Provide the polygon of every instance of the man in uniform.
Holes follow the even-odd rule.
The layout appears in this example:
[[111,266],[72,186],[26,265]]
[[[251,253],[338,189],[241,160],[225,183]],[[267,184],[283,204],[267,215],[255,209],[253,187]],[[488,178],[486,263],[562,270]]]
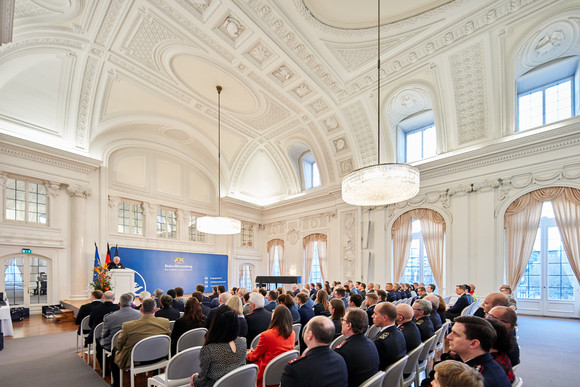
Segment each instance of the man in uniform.
[[492,293],[487,295],[484,300],[481,307],[478,308],[474,314],[475,316],[484,318],[489,312],[493,308],[497,306],[508,306],[508,298],[505,294],[501,293]]
[[493,358],[489,352],[496,338],[496,334],[494,328],[484,319],[474,316],[459,316],[455,320],[451,333],[447,337],[449,344],[449,350],[454,352],[462,359],[466,359],[465,363],[472,367],[483,375],[485,387],[510,387],[511,385],[505,372],[502,368]]
[[410,305],[406,304],[398,304],[396,307],[398,315],[396,319],[397,327],[402,333],[405,339],[407,353],[411,352],[414,349],[421,344],[421,334],[418,328],[413,320],[413,309]]
[[429,295],[424,298],[426,300],[430,302],[432,306],[432,310],[429,316],[431,321],[432,321],[434,330],[435,331],[439,330],[442,326],[442,321],[438,313],[437,314],[437,310],[439,307],[439,299],[438,297],[433,295]]
[[395,291],[392,283],[387,283],[385,287],[385,289],[388,295],[387,297],[387,301],[392,302],[396,301],[396,300],[400,299],[399,294],[396,292]]
[[373,322],[376,327],[380,327],[380,331],[375,336],[373,340],[378,352],[380,361],[379,366],[379,370],[384,370],[407,354],[405,339],[403,333],[396,327],[395,322],[397,318],[397,309],[392,303],[386,302],[378,304],[375,308],[373,318]]
[[428,340],[434,333],[433,323],[431,321],[429,317],[432,309],[431,303],[426,300],[416,300],[412,306],[414,314],[415,322],[421,334],[421,338],[422,342]]
[[378,298],[377,294],[373,293],[367,293],[365,300],[366,311],[368,318],[369,324],[372,320],[372,316],[374,312],[374,308],[375,308],[378,302]]
[[304,341],[308,347],[304,354],[290,361],[285,367],[281,379],[281,385],[285,387],[318,387],[323,386],[346,387],[348,380],[347,366],[343,357],[329,348],[329,344],[334,340],[335,328],[331,320],[326,317],[320,316],[316,316],[310,319],[303,332]]
[[366,312],[357,308],[348,308],[342,321],[342,333],[346,339],[334,349],[335,351],[343,357],[346,363],[348,371],[348,387],[354,387],[358,386],[378,372],[379,362],[379,355],[374,344],[365,334],[368,327],[368,318]]

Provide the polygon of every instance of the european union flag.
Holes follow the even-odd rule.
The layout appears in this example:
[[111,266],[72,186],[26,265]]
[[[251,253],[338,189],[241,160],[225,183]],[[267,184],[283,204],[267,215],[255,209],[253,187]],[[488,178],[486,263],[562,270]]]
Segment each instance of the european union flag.
[[[94,263],[94,267],[100,267],[101,265],[100,259],[98,251],[98,248],[95,241],[95,252]],[[93,283],[95,283],[97,281],[98,277],[98,273],[95,271],[93,271]]]

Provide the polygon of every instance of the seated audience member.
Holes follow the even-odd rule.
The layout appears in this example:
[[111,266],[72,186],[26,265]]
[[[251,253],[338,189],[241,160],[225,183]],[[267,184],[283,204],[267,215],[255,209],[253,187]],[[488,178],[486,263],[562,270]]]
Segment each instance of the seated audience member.
[[[217,292],[217,286],[213,286],[212,289],[212,294],[209,296],[207,297],[211,300],[213,300],[213,299],[218,297],[220,295]],[[204,290],[200,291],[197,287],[196,285],[196,291],[199,291],[203,294],[204,292]]]
[[314,313],[313,309],[308,307],[306,303],[309,299],[307,295],[303,293],[299,293],[296,297],[297,302],[299,307],[299,313],[301,317],[300,323],[304,326],[305,326],[310,319],[310,318],[314,317]]
[[218,296],[217,298],[213,298],[210,304],[211,309],[212,308],[215,308],[219,306],[220,304],[218,298],[219,300],[219,295],[226,293],[226,294],[230,295],[230,294],[226,292],[226,289],[224,285],[218,285],[217,288],[217,292]]
[[507,353],[508,356],[513,367],[520,363],[520,353],[518,344],[516,340],[515,333],[515,327],[517,324],[517,314],[512,308],[503,306],[497,306],[492,308],[487,315],[487,319],[494,319],[504,324],[508,330],[509,334],[513,339],[513,344],[511,349]]
[[236,287],[232,287],[229,292],[230,292],[231,295],[236,295],[237,293],[238,288]]
[[447,307],[445,302],[442,296],[434,293],[430,293],[429,296],[433,296],[438,298],[439,302],[439,305],[437,309],[437,312],[441,319],[442,323],[446,322],[446,311]]
[[205,328],[209,330],[210,325],[213,317],[213,315],[216,311],[216,309],[225,305],[226,305],[227,301],[232,297],[230,293],[226,292],[222,292],[219,296],[217,300],[218,300],[218,307],[216,308],[212,308],[209,312],[206,318],[205,323]]
[[474,316],[460,316],[455,319],[451,332],[447,337],[450,351],[456,354],[461,359],[466,359],[465,363],[474,368],[481,373],[484,379],[484,385],[487,387],[510,387],[511,385],[505,372],[502,368],[493,358],[489,352],[496,338],[496,332],[489,322],[482,318]]
[[[141,313],[131,307],[133,297],[131,293],[126,293],[121,295],[119,301],[120,309],[104,316],[103,321],[103,328],[100,339],[97,343],[96,353],[99,363],[102,362],[102,349],[111,350],[111,344],[113,336],[119,331],[121,330],[123,323],[141,318]],[[108,364],[101,364],[101,368],[105,367],[107,369]]]
[[[379,371],[379,354],[375,345],[369,338],[365,336],[368,326],[368,318],[365,311],[357,308],[348,308],[342,322],[342,333],[346,339],[335,348],[335,351],[343,357],[346,363],[348,372],[348,387],[355,387],[359,385]],[[375,310],[376,315],[378,306]]]
[[130,321],[123,323],[118,339],[116,348],[113,349],[112,356],[115,362],[111,362],[111,369],[112,377],[114,382],[113,386],[118,387],[120,378],[120,370],[127,370],[130,366],[131,352],[136,343],[145,338],[156,335],[163,334],[170,335],[169,320],[162,318],[158,318],[154,316],[156,305],[154,299],[147,299],[143,301],[141,311],[142,317],[136,320]]
[[392,283],[387,283],[385,287],[386,295],[387,295],[386,299],[383,300],[381,296],[381,301],[385,301],[393,302],[399,299],[400,299],[400,297],[399,293],[395,291],[394,286]]
[[367,293],[365,300],[366,312],[369,319],[369,323],[372,322],[372,316],[374,312],[374,308],[375,308],[378,302],[378,296],[374,293]]
[[466,284],[464,284],[465,288],[465,295],[466,295],[470,305],[472,303],[474,302],[474,299],[472,295],[471,294],[471,289],[470,285]]
[[179,311],[178,311],[172,307],[172,302],[173,300],[171,296],[166,294],[161,297],[161,302],[162,308],[155,313],[155,317],[161,317],[166,318],[170,321],[174,321],[178,319],[180,315]]
[[340,299],[345,304],[345,308],[348,308],[348,301],[345,297],[346,293],[345,289],[342,287],[336,287],[334,291],[333,290],[334,298],[335,299]]
[[432,387],[484,387],[483,379],[482,375],[473,368],[464,363],[452,360],[448,360],[436,364],[434,368],[435,374],[434,379],[431,384]]
[[481,306],[476,311],[474,315],[478,317],[484,318],[491,309],[496,306],[508,306],[508,300],[507,296],[501,293],[492,293],[487,295],[484,300]]
[[[251,310],[249,304],[249,297],[251,293],[252,292],[247,292],[245,293],[244,293],[241,299],[242,299],[243,307],[243,311],[244,315],[251,313]],[[280,303],[280,293],[278,296],[278,303]]]
[[429,316],[433,324],[433,327],[435,331],[439,330],[442,326],[443,321],[441,320],[440,316],[437,311],[437,310],[439,306],[439,298],[434,295],[429,295],[431,296],[426,296],[424,299],[430,302],[432,306],[432,310]]
[[367,285],[367,294],[371,293],[375,293],[374,282],[373,284],[372,282]]
[[172,301],[171,306],[176,310],[180,312],[183,312],[184,310],[184,303],[180,302],[181,301],[176,300],[177,294],[175,290],[176,289],[170,289],[165,293],[168,295],[172,298]]
[[315,303],[313,308],[314,314],[315,315],[331,316],[330,315],[329,309],[328,311],[329,305],[328,294],[323,290],[319,290],[316,294],[316,298]]
[[359,293],[364,301],[365,297],[366,299],[366,284],[364,283],[360,283],[359,288],[358,286],[359,292]]
[[416,300],[412,306],[414,314],[415,322],[421,334],[421,338],[422,342],[428,340],[434,333],[433,323],[431,321],[429,317],[432,307],[430,301],[424,300]]
[[293,296],[295,297],[300,291],[299,286],[298,288],[297,284],[293,284],[291,285]]
[[511,287],[508,285],[502,285],[500,288],[500,292],[504,294],[508,297],[508,306],[513,309],[517,311],[517,303],[515,297],[513,297]]
[[328,294],[330,298],[330,294],[331,296],[333,292],[328,282],[325,282],[324,289]]
[[203,303],[203,294],[198,291],[197,291],[192,294],[192,297],[196,298],[201,305],[201,309],[204,316],[207,317],[211,309],[210,307]]
[[333,340],[335,330],[332,323],[328,318],[321,316],[314,316],[304,328],[303,336],[308,349],[303,355],[292,360],[285,366],[281,379],[281,386],[288,387],[318,387],[323,386],[346,387],[348,378],[347,367],[343,357],[334,351],[330,350],[329,345]]
[[134,300],[136,304],[136,302],[140,303],[132,308],[139,310],[140,310],[142,304],[145,299],[150,299],[151,297],[151,296],[150,292],[146,291],[142,291],[138,296],[138,300]]
[[113,303],[115,296],[114,291],[105,291],[102,298],[103,302],[99,305],[92,308],[89,319],[89,324],[91,331],[85,341],[85,345],[93,342],[93,334],[95,327],[103,321],[105,315],[120,309],[119,305]]
[[466,285],[461,284],[456,286],[456,294],[460,296],[457,300],[453,306],[449,307],[446,313],[446,318],[454,322],[454,318],[460,315],[463,309],[471,304],[470,300],[471,300],[470,296],[468,297]]
[[243,308],[241,299],[237,296],[232,296],[226,301],[226,305],[230,307],[232,310],[238,314],[239,322],[240,329],[239,336],[246,337],[248,330],[247,322],[244,314],[243,313]]
[[352,294],[350,298],[349,299],[349,307],[352,308],[360,308],[362,304],[363,300],[362,296],[359,294]]
[[295,337],[295,333],[292,328],[292,317],[290,312],[287,307],[280,305],[273,310],[272,319],[267,330],[261,333],[257,347],[254,349],[250,349],[245,358],[250,362],[255,362],[259,367],[257,382],[257,386],[262,386],[262,380],[265,368],[270,361],[277,356],[283,353],[294,349]]
[[315,302],[315,301],[310,298],[309,293],[306,289],[304,289],[300,292],[303,293],[308,297],[305,304],[308,308],[313,309]]
[[425,287],[418,287],[416,290],[417,295],[419,299],[423,299],[427,294]]
[[427,293],[432,294],[430,293],[434,293],[436,289],[436,285],[434,284],[429,284],[426,289]]
[[277,291],[274,290],[270,290],[267,295],[267,299],[268,303],[263,307],[270,312],[272,312],[277,305],[277,301],[278,295]]
[[163,290],[158,288],[157,290],[156,288],[153,294],[152,299],[154,299],[156,303],[157,308],[161,308],[161,304],[160,299],[163,294]]
[[[246,364],[246,339],[238,336],[239,328],[239,319],[236,313],[232,309],[225,305],[217,308],[207,333],[205,342],[200,352],[200,372],[192,375],[190,382],[191,385],[197,387],[210,387],[214,385],[216,381],[229,372]],[[263,297],[256,293],[258,296]]]
[[184,297],[184,289],[181,287],[175,287],[176,296],[175,299],[176,300],[180,302],[185,306],[187,299],[188,298]]
[[282,294],[278,296],[278,303],[287,307],[290,311],[293,319],[293,323],[300,323],[301,317],[295,304],[294,301],[293,297],[290,296],[286,294]]
[[171,335],[171,352],[174,356],[177,352],[177,343],[180,337],[186,332],[193,329],[204,327],[205,317],[202,312],[200,303],[198,299],[194,297],[190,297],[186,302],[183,316],[175,320]]
[[507,354],[514,344],[514,337],[509,332],[507,327],[501,322],[490,316],[491,317],[486,318],[493,327],[496,333],[496,339],[493,344],[490,353],[494,359],[502,368],[505,372],[510,382],[513,383],[515,379],[515,375],[513,371],[511,362]]
[[379,370],[384,370],[407,354],[405,338],[402,332],[396,327],[395,323],[398,314],[397,307],[392,304],[387,302],[378,304],[374,311],[373,320],[375,327],[379,327],[380,331],[376,334],[373,340],[378,352],[380,361],[379,366]]
[[[78,327],[77,334],[80,334],[80,327],[82,321],[85,317],[90,315],[92,310],[96,306],[101,305],[101,300],[103,296],[103,292],[99,290],[94,290],[91,294],[91,302],[82,305],[79,309],[77,316],[75,320],[75,324],[80,326]],[[85,334],[91,331],[86,329],[86,331],[82,333],[86,333]]]
[[468,285],[470,289],[470,291],[469,292],[473,299],[473,302],[476,302],[477,300],[477,298],[475,292],[476,287],[475,284],[471,284],[473,283],[469,284]]
[[329,310],[331,314],[329,318],[330,318],[333,323],[335,327],[335,337],[341,336],[342,332],[342,318],[344,317],[346,310],[342,301],[335,299],[331,299],[329,305]]
[[396,309],[398,314],[396,320],[397,327],[402,333],[404,337],[406,346],[406,352],[409,353],[414,349],[422,343],[421,334],[418,328],[413,320],[413,309],[410,305],[406,304],[397,304]]
[[379,288],[376,292],[376,293],[378,297],[378,303],[387,302],[393,302],[389,300],[390,295],[384,290],[380,289]]
[[249,348],[253,339],[259,334],[267,330],[272,317],[272,313],[264,309],[264,297],[260,293],[252,292],[249,297],[249,303],[251,311],[246,317],[248,332],[246,337],[248,349]]

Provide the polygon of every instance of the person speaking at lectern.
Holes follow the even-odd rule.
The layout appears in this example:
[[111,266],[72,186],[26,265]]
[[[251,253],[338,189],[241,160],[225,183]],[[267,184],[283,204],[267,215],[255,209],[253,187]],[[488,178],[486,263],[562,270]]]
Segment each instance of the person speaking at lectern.
[[124,265],[121,263],[120,262],[120,258],[119,256],[115,256],[113,259],[113,261],[108,264],[107,268],[108,270],[115,269],[125,269]]

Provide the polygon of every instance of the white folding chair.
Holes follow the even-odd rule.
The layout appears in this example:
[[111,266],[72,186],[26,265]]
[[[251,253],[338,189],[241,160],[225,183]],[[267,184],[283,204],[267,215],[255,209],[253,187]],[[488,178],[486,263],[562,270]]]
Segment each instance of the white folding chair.
[[255,337],[254,338],[251,343],[251,348],[254,349],[258,346],[259,339],[261,334],[259,334]]
[[86,338],[88,337],[89,333],[84,333],[85,330],[90,331],[89,322],[89,320],[90,316],[85,316],[81,322],[80,326],[79,331],[77,334],[76,347],[76,351],[77,353],[81,351],[85,347],[84,343]]
[[200,372],[200,351],[203,346],[197,346],[182,350],[178,353],[168,362],[165,373],[148,378],[148,387],[156,386],[159,387],[173,387],[185,385],[189,385],[189,381],[192,374]]
[[402,387],[408,387],[414,383],[416,368],[418,363],[419,357],[423,349],[424,344],[422,343],[406,355],[408,356],[407,362],[404,368],[403,373],[401,384]]
[[442,352],[444,348],[444,342],[446,335],[447,332],[449,328],[450,323],[445,321],[440,329],[441,330],[440,335],[437,340],[435,347],[435,361],[437,358],[437,353]]
[[295,349],[299,351],[300,349],[300,335],[302,327],[303,326],[299,323],[294,323],[296,324],[293,324],[292,328],[295,334]]
[[285,366],[289,361],[293,359],[299,355],[299,350],[290,350],[279,355],[272,359],[267,365],[264,371],[263,378],[263,387],[265,387],[268,385],[279,385],[281,381],[281,377]]
[[[155,335],[141,340],[132,348],[131,355],[130,369],[131,381],[131,387],[134,387],[134,383],[135,375],[141,373],[165,368],[170,358],[170,337],[166,335]],[[162,359],[151,364],[137,365],[134,363],[148,361]]]
[[170,331],[172,331],[175,323],[174,319],[173,321],[169,321],[169,327]]
[[216,381],[213,387],[229,387],[233,386],[238,387],[255,387],[257,382],[258,366],[254,364],[250,364],[238,368],[228,373]]
[[334,349],[340,344],[347,339],[346,338],[344,335],[340,335],[332,341],[330,345],[330,349]]
[[116,346],[120,332],[120,330],[113,335],[113,337],[111,343],[111,349],[110,351],[104,348],[103,347],[102,356],[102,375],[103,379],[105,377],[106,363],[106,357],[111,355],[113,350]]
[[419,378],[421,372],[425,371],[428,363],[430,349],[435,345],[437,337],[438,336],[434,335],[423,343],[423,348],[419,356],[416,370],[415,379],[415,386],[419,386],[420,382]]
[[516,376],[516,377],[513,383],[512,382],[512,387],[522,387],[523,385],[523,381],[521,377]]
[[177,342],[177,352],[180,352],[185,349],[203,345],[205,341],[205,337],[207,330],[206,328],[197,328],[187,331],[181,335]]
[[390,366],[385,370],[385,375],[382,386],[385,387],[399,386],[401,382],[403,374],[403,371],[408,360],[408,356],[407,355],[402,358]]
[[373,325],[371,326],[370,326],[365,335],[372,340],[380,330],[380,327],[378,327]]
[[93,365],[92,367],[94,371],[96,368],[96,351],[97,341],[99,341],[100,340],[103,328],[103,322],[100,322],[95,328],[93,334],[93,340],[92,347],[93,347],[92,356]]
[[385,372],[383,371],[378,371],[377,373],[368,379],[359,386],[360,387],[380,387],[383,385],[383,381],[385,377]]

